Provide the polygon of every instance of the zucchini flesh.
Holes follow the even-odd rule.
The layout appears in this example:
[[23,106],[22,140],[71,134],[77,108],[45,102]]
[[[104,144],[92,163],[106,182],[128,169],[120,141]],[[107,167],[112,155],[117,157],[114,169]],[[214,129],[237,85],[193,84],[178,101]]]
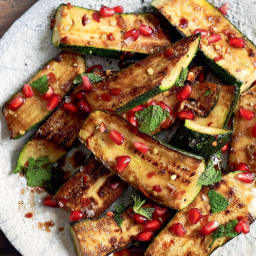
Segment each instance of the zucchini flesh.
[[240,96],[239,103],[235,111],[233,127],[234,131],[232,137],[231,148],[229,156],[229,165],[230,169],[234,168],[240,163],[245,163],[249,166],[250,171],[255,172],[256,168],[256,157],[255,159],[256,145],[255,147],[256,140],[252,133],[252,128],[254,127],[256,118],[255,117],[250,120],[243,119],[240,115],[240,109],[243,108],[255,112],[255,108],[254,107],[256,103],[256,84],[252,88]]
[[[204,255],[206,256],[211,254],[217,247],[221,246],[229,240],[230,238],[225,237],[219,238],[210,246],[213,239],[211,235],[205,236],[201,234],[202,222],[199,222],[193,225],[187,220],[188,212],[191,208],[196,208],[200,210],[204,216],[208,216],[206,223],[212,221],[216,221],[221,225],[225,224],[231,220],[237,219],[237,217],[242,216],[246,218],[251,222],[256,218],[256,210],[255,183],[249,184],[242,183],[235,178],[238,173],[231,173],[223,177],[223,180],[212,188],[213,189],[228,199],[229,205],[226,210],[218,213],[210,214],[210,209],[208,195],[209,188],[203,188],[194,201],[185,209],[179,211],[169,223],[166,228],[161,231],[161,232],[150,245],[145,254],[147,256],[169,256],[190,255],[199,256]],[[179,237],[172,234],[168,229],[175,223],[180,223],[184,225],[186,231],[187,231],[184,237]]]
[[[84,217],[89,218],[94,217],[98,217],[118,198],[127,186],[126,184],[102,165],[94,159],[90,159],[84,166],[80,168],[79,172],[75,174],[58,190],[55,196],[56,200],[58,201],[64,198],[66,203],[65,202],[64,208],[69,211],[81,211],[84,213]],[[84,178],[86,178],[86,183],[83,182]]]
[[[104,165],[116,173],[124,180],[152,199],[169,207],[176,209],[182,209],[192,202],[202,187],[198,183],[198,179],[204,170],[205,166],[204,160],[184,152],[180,152],[175,149],[166,146],[149,136],[134,131],[134,127],[128,124],[125,120],[118,116],[101,111],[97,111],[90,114],[79,133],[79,138],[82,143],[86,143],[87,147],[92,151],[96,158],[100,160]],[[115,168],[116,158],[120,156],[129,156],[131,161],[124,171],[120,173]],[[114,129],[121,132],[126,141],[121,145],[116,145],[109,137],[109,131]],[[148,146],[149,150],[145,155],[134,149],[133,142],[141,142]],[[104,123],[107,132],[101,133],[96,127],[102,123]],[[155,192],[154,185],[160,185],[161,191]],[[176,178],[171,180],[171,176]]]
[[[12,96],[10,100],[4,105],[3,110],[3,114],[7,122],[8,127],[11,132],[11,138],[15,139],[20,137],[44,120],[50,113],[47,109],[47,101],[34,89],[34,97],[26,98],[24,104],[18,109],[16,111],[12,111],[8,106],[9,102],[14,98],[18,96],[23,96],[22,89],[19,92]],[[29,84],[43,76],[53,72],[56,78],[56,82],[48,82],[49,86],[52,86],[55,94],[59,94],[62,99],[67,93],[67,85],[72,83],[75,77],[79,74],[85,72],[85,61],[83,57],[77,54],[67,53],[63,52],[56,58],[48,62],[45,67],[36,74],[28,83]]]
[[[116,111],[119,113],[125,112],[136,106],[145,102],[149,99],[160,93],[170,89],[179,77],[183,69],[187,68],[197,52],[200,40],[200,37],[196,36],[192,36],[179,41],[171,46],[171,50],[174,53],[172,57],[168,58],[164,56],[164,52],[158,53],[150,56],[122,70],[113,76],[95,84],[90,92],[85,96],[92,110],[107,110]],[[117,96],[110,95],[112,89],[120,89],[120,94]],[[104,99],[106,94],[110,96],[111,100]]]
[[[169,23],[183,35],[186,36],[192,35],[196,29],[203,29],[210,31],[211,27],[214,27],[214,32],[221,35],[221,40],[215,43],[208,43],[209,36],[202,38],[201,51],[200,51],[205,58],[206,62],[219,77],[221,79],[226,83],[240,87],[241,92],[247,90],[256,79],[255,65],[256,57],[256,46],[250,41],[233,25],[212,5],[207,0],[188,0],[185,5],[183,0],[154,0],[151,5],[163,16],[167,19]],[[245,48],[239,48],[231,47],[228,42],[230,36],[241,38],[243,38],[245,42]],[[188,22],[187,26],[180,26],[181,19],[186,18]],[[223,59],[215,63],[214,58],[222,55]]]
[[[99,22],[95,21],[92,16],[97,11],[75,6],[70,7],[62,3],[57,10],[55,18],[56,20],[55,25],[53,29],[52,42],[54,46],[60,48],[84,54],[88,54],[97,55],[105,57],[119,57],[124,52],[136,53],[139,55],[148,55],[171,43],[167,36],[163,33],[158,20],[154,14],[150,13],[143,13],[133,14],[129,13],[119,14],[109,17],[101,18]],[[125,40],[124,37],[125,32],[134,29],[139,29],[141,24],[150,25],[155,32],[150,36],[144,36],[140,35],[136,41],[129,40],[129,38]],[[87,17],[87,24],[83,25],[82,22],[83,17]],[[112,40],[108,39],[110,34]]]

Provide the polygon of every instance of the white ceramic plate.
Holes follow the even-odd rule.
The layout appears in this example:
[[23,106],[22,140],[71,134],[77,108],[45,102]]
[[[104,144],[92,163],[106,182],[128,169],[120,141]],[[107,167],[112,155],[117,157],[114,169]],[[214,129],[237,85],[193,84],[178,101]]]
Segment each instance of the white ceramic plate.
[[[27,188],[23,193],[26,184],[24,178],[10,174],[13,168],[19,152],[28,136],[16,141],[10,141],[8,130],[1,114],[0,173],[0,227],[15,247],[25,256],[71,256],[75,255],[69,232],[69,226],[67,222],[68,215],[62,209],[54,209],[43,207],[41,201],[42,196],[32,192]],[[40,0],[13,25],[0,41],[0,82],[1,86],[0,97],[0,106],[17,90],[45,63],[57,53],[56,49],[52,46],[50,41],[51,33],[49,29],[50,20],[61,0]],[[229,0],[230,4],[229,17],[250,39],[256,41],[256,2],[253,0]],[[240,236],[216,251],[213,255],[252,256],[256,254],[256,224],[253,225],[251,233],[245,236]],[[149,6],[150,1],[134,0],[89,0],[85,1],[79,0],[74,0],[70,3],[77,5],[95,9],[99,9],[102,4],[109,6],[123,5],[126,12],[142,11]],[[88,67],[94,63],[100,63],[109,68],[117,68],[115,61],[105,61],[100,58],[90,57],[88,61]],[[54,221],[54,226],[49,233],[38,228],[38,223],[50,220]],[[23,218],[27,212],[33,212],[33,219]],[[212,1],[218,7],[225,1],[218,0]],[[57,230],[61,227],[65,227],[64,233]]]

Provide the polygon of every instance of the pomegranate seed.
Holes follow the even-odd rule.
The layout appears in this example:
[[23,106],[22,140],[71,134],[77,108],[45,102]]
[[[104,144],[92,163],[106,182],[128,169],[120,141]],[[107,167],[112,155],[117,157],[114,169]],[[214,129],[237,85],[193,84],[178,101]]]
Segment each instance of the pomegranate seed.
[[81,100],[85,98],[85,92],[81,91],[82,92],[78,92],[76,95],[76,98],[79,100]]
[[65,37],[61,38],[60,42],[63,44],[68,44],[69,39],[66,35]]
[[245,40],[241,38],[235,37],[233,37],[229,39],[229,45],[235,48],[244,48],[245,46]]
[[124,171],[129,164],[131,160],[129,156],[119,156],[121,157],[117,157],[116,160],[116,164],[115,169],[120,173]]
[[108,33],[107,35],[107,39],[110,41],[114,41],[115,39],[114,35],[112,34],[114,33]]
[[115,6],[114,9],[115,13],[123,13],[123,11],[124,11],[122,6]]
[[179,119],[184,120],[186,119],[193,120],[195,116],[193,112],[190,110],[184,111],[186,110],[179,112],[178,115]]
[[209,35],[208,34],[209,32],[207,30],[203,29],[197,29],[195,30],[194,30],[193,34],[197,34],[200,33],[202,38],[204,38]]
[[144,106],[143,105],[139,105],[135,107],[130,110],[134,112],[140,111],[144,109]]
[[179,27],[184,28],[184,29],[188,27],[188,20],[185,18],[181,18],[180,20]]
[[214,122],[209,122],[208,125],[209,128],[213,123]]
[[92,15],[92,17],[96,22],[100,22],[100,14],[98,12],[94,12]]
[[110,211],[105,214],[109,217],[113,217],[114,215],[114,213]]
[[221,40],[221,35],[219,34],[212,34],[208,39],[208,44],[216,43],[217,42]]
[[22,107],[20,106],[24,103],[24,99],[20,96],[18,96],[12,100],[11,101],[8,106],[11,110],[15,111],[16,110],[20,107]]
[[145,154],[148,152],[149,149],[150,148],[143,143],[141,142],[135,142],[134,145],[135,148],[142,153]]
[[183,225],[184,224],[178,223],[176,223],[172,225],[169,229],[169,231],[176,235],[177,236],[183,237],[186,233],[186,231]]
[[217,56],[214,58],[215,63],[216,62],[217,62],[223,59],[223,56],[221,55]]
[[60,198],[59,200],[58,198],[58,204],[60,208],[66,207],[65,206],[68,201],[68,200],[64,198]]
[[67,8],[70,9],[72,8],[72,6],[70,2],[67,3]]
[[86,185],[88,178],[86,174],[83,178],[83,184]]
[[158,102],[157,105],[159,105],[162,109],[168,111],[166,112],[171,113],[171,110],[169,106],[162,101]]
[[201,232],[205,235],[209,235],[214,232],[214,231],[218,229],[219,225],[220,224],[216,221],[213,221],[209,222],[202,227]]
[[227,15],[228,7],[228,3],[227,2],[223,4],[219,9],[219,10],[225,17]]
[[102,6],[99,12],[100,13],[100,17],[110,17],[114,15],[115,13],[114,9],[106,6]]
[[177,95],[177,99],[180,101],[182,101],[188,99],[191,94],[192,90],[192,87],[189,85],[184,86],[182,89],[181,89]]
[[148,221],[143,225],[144,231],[153,231],[158,230],[161,226],[161,222],[158,220],[152,219],[154,220],[150,220]]
[[89,105],[86,100],[80,100],[77,105],[80,110],[84,112],[88,112],[87,113],[91,112],[91,109]]
[[59,95],[54,94],[48,101],[47,106],[47,110],[50,111],[54,110],[59,104],[61,101],[61,99]]
[[169,58],[174,56],[174,52],[172,48],[167,48],[169,49],[165,50],[164,55],[166,58]]
[[248,165],[244,163],[240,163],[236,166],[235,171],[248,171],[249,169]]
[[73,113],[76,113],[78,110],[76,106],[74,104],[70,103],[64,103],[63,106],[64,109]]
[[136,223],[140,224],[145,223],[147,219],[143,216],[139,214],[135,214],[133,215],[133,219]]
[[151,240],[152,236],[153,236],[153,232],[149,231],[145,231],[144,233],[144,231],[140,233],[137,235],[137,240],[143,242],[145,242]]
[[43,204],[46,206],[50,207],[54,207],[54,208],[58,206],[57,201],[52,198],[51,196],[48,196],[44,198]]
[[252,129],[252,133],[253,137],[256,137],[256,125],[254,125]]
[[254,112],[251,111],[247,109],[241,108],[240,109],[240,116],[244,119],[248,120],[248,121],[253,119],[255,115]]
[[236,175],[236,179],[237,179],[242,182],[250,184],[251,183],[253,183],[255,176],[253,173],[246,171],[244,172],[242,172]]
[[53,87],[49,86],[48,89],[48,91],[42,96],[46,99],[48,99],[52,97],[54,93]]
[[75,211],[74,211],[70,214],[69,219],[71,221],[76,221],[80,220],[83,216],[83,213],[81,211],[77,210]]
[[111,101],[112,97],[111,94],[107,93],[102,95],[101,96],[102,100],[107,101],[107,102]]
[[121,90],[116,88],[117,89],[112,89],[110,90],[110,94],[114,96],[119,96],[121,92]]
[[32,87],[28,84],[25,84],[23,88],[23,93],[26,98],[32,97],[34,94]]
[[157,219],[165,217],[167,213],[167,208],[165,208],[155,207],[155,209],[152,216],[154,218],[152,219]]
[[188,212],[188,218],[191,224],[194,224],[199,223],[197,222],[201,219],[202,215],[200,210],[196,208],[191,208]]
[[153,177],[153,176],[157,174],[154,172],[149,172],[147,175],[147,176],[149,179]]
[[124,35],[124,39],[130,38],[133,40],[131,41],[136,41],[138,38],[140,33],[139,30],[135,29],[131,29],[133,30],[130,30],[126,32],[125,33]]
[[110,184],[111,189],[116,190],[120,185],[120,183],[119,182],[115,182],[115,183]]
[[127,119],[130,124],[136,127],[138,126],[138,123],[135,116],[135,112],[129,111],[127,114]]
[[83,82],[83,87],[85,91],[89,91],[93,88],[92,87],[91,83],[88,77],[87,76],[83,76],[82,78]]
[[51,72],[47,74],[48,82],[48,83],[52,83],[56,82],[56,77],[54,73],[52,72]]
[[98,64],[99,65],[94,65],[90,67],[85,71],[88,73],[90,73],[95,71],[95,69],[99,71],[103,71],[103,66]]
[[110,139],[116,144],[119,145],[123,144],[124,140],[124,138],[122,134],[115,130],[111,130],[109,134]]
[[157,192],[158,193],[162,191],[162,189],[160,185],[154,185],[153,187],[153,191]]
[[23,216],[26,218],[32,218],[33,217],[33,213],[27,213]]
[[142,24],[139,29],[140,34],[144,36],[151,36],[153,32],[153,28],[150,26]]
[[248,222],[249,221],[240,220],[237,224],[235,228],[235,230],[236,232],[246,234],[250,232],[250,226]]
[[229,147],[228,143],[224,145],[221,150],[222,152],[226,152],[227,151]]

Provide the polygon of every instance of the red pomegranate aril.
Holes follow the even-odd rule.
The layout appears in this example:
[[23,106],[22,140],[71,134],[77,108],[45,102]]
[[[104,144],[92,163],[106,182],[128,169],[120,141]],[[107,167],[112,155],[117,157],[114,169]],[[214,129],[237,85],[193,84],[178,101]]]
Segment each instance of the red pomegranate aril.
[[61,101],[61,99],[59,95],[53,95],[48,101],[47,106],[47,110],[50,111],[54,110],[59,104]]
[[116,158],[116,165],[115,167],[116,171],[120,173],[124,171],[129,164],[131,160],[132,159],[128,156],[120,156]]
[[228,143],[226,143],[221,149],[222,152],[226,152],[227,151],[229,147]]
[[253,119],[255,115],[253,111],[247,110],[249,109],[240,108],[240,116],[244,119],[248,120],[249,121]]
[[194,114],[191,110],[187,110],[185,111],[186,110],[179,112],[178,115],[179,119],[184,120],[186,119],[193,120],[195,116]]
[[88,20],[87,15],[86,17],[86,13],[82,18],[82,25],[85,26],[87,24]]
[[90,67],[85,71],[88,73],[90,73],[95,71],[95,69],[99,71],[103,71],[103,66],[98,64],[99,65],[94,65]]
[[109,134],[110,139],[111,139],[115,144],[120,145],[124,142],[124,138],[122,134],[115,130],[111,130]]
[[228,2],[227,2],[223,4],[219,9],[219,10],[225,17],[227,15],[228,7]]
[[111,101],[112,97],[112,95],[108,93],[101,95],[102,100],[107,101],[107,102]]
[[21,106],[24,102],[24,99],[20,96],[18,96],[12,100],[11,101],[8,106],[9,108],[10,109],[14,111],[21,107]]
[[123,13],[124,9],[123,11],[123,6],[115,6],[114,9],[115,13]]
[[201,211],[199,209],[195,208],[191,208],[188,212],[188,218],[191,224],[195,224],[199,222],[202,216]]
[[214,231],[218,229],[219,225],[220,224],[216,221],[212,221],[210,222],[209,222],[206,224],[201,228],[201,232],[205,235],[209,235],[214,232]]
[[172,48],[168,48],[166,51],[165,49],[164,56],[167,58],[174,56],[174,52]]
[[76,113],[78,110],[76,106],[74,104],[70,103],[64,103],[63,106],[64,109],[73,113]]
[[246,171],[244,172],[242,172],[236,175],[236,179],[237,179],[242,182],[244,183],[248,183],[249,184],[254,182],[255,176],[253,173]]
[[151,240],[152,236],[153,236],[153,232],[151,231],[143,231],[137,235],[137,240],[143,242],[145,242]]
[[78,107],[81,111],[89,113],[90,111],[91,113],[91,109],[89,105],[86,100],[80,100],[77,104]]
[[167,208],[157,207],[155,207],[155,209],[152,215],[153,219],[157,219],[165,217],[167,213]]
[[176,223],[172,225],[169,229],[169,231],[173,233],[173,234],[177,236],[182,237],[186,234],[186,231],[183,225],[184,224],[178,223]]
[[121,89],[115,88],[117,89],[112,89],[110,90],[110,94],[114,96],[119,96],[121,92]]
[[100,13],[100,17],[110,17],[114,15],[115,14],[115,10],[112,8],[106,6],[102,6],[99,12]]
[[248,171],[249,169],[248,165],[245,163],[240,163],[236,166],[235,171]]
[[32,87],[28,84],[25,84],[23,88],[23,93],[26,98],[32,97],[34,94]]
[[221,55],[217,56],[214,58],[215,63],[216,62],[217,62],[223,59],[223,56]]
[[204,29],[197,29],[195,30],[194,30],[193,34],[197,34],[200,33],[202,38],[206,38],[204,37],[208,36],[209,33],[210,32]]
[[85,98],[85,94],[87,94],[83,91],[79,92],[76,94],[76,99],[81,100]]
[[212,34],[208,39],[208,44],[216,43],[217,42],[221,40],[221,35],[219,34]]
[[141,224],[145,223],[147,221],[146,217],[143,216],[139,214],[134,214],[133,217],[133,219],[136,223]]
[[47,74],[48,82],[48,83],[52,83],[56,82],[56,77],[54,73],[52,72],[51,72]]
[[75,211],[74,211],[70,214],[69,219],[71,221],[76,221],[80,220],[83,216],[83,213],[81,211],[77,210]]
[[135,112],[129,111],[127,114],[127,119],[130,124],[136,127],[138,126],[138,123],[136,119]]
[[100,22],[100,16],[99,12],[94,12],[92,15],[93,20],[97,21],[95,22]]
[[147,174],[147,178],[149,178],[149,179],[153,177],[153,176],[157,174],[154,172],[150,172]]
[[153,219],[154,220],[149,220],[143,225],[144,231],[153,231],[158,230],[161,226],[161,222],[159,220]]
[[135,112],[140,111],[144,109],[144,106],[143,105],[139,105],[135,107],[130,110],[131,111]]
[[58,206],[61,208],[65,207],[65,206],[68,201],[67,199],[63,198],[59,198],[58,201]]
[[192,90],[192,87],[189,85],[185,85],[179,92],[177,95],[177,99],[180,101],[182,101],[188,99],[191,94]]
[[130,30],[126,32],[125,31],[124,38],[125,39],[130,38],[134,41],[136,41],[138,38],[140,33],[139,30],[135,29],[131,29],[133,30]]
[[54,208],[58,206],[57,201],[50,196],[48,196],[44,198],[43,204],[48,207],[54,207]]
[[256,139],[256,123],[252,128],[252,133],[253,137],[255,137]]
[[67,3],[67,8],[70,9],[72,8],[72,6],[70,2]]
[[153,187],[153,191],[158,192],[156,193],[160,193],[162,190],[162,189],[160,185],[154,185]]
[[141,35],[146,36],[151,36],[153,33],[153,28],[150,26],[142,24],[139,29]]
[[108,33],[107,35],[107,39],[110,41],[114,41],[115,39],[114,35],[112,34],[114,33]]
[[185,18],[181,18],[180,20],[179,27],[183,28],[187,28],[188,26],[188,20]]
[[161,108],[169,113],[171,113],[171,108],[166,104],[162,101],[158,102],[157,105],[159,105]]
[[135,148],[142,153],[145,154],[148,152],[149,149],[150,148],[143,143],[141,142],[135,142],[134,145]]
[[235,227],[235,230],[236,232],[246,234],[250,232],[250,226],[248,222],[249,221],[240,220]]
[[48,90],[43,96],[46,100],[47,99],[51,98],[54,93],[53,87],[51,85],[50,87],[49,85]]
[[244,48],[246,44],[245,45],[245,40],[243,38],[233,37],[229,39],[229,45],[235,48]]
[[92,89],[92,86],[90,81],[88,77],[87,76],[83,76],[82,78],[83,82],[83,86],[84,90],[89,91]]

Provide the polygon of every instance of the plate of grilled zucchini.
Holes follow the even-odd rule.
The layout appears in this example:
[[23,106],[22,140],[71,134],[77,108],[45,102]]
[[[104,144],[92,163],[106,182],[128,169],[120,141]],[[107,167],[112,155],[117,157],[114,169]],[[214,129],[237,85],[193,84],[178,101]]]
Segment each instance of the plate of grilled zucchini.
[[0,227],[12,243],[24,256],[37,255],[117,256],[128,255],[163,256],[204,256],[215,255],[252,256],[256,254],[256,230],[254,222],[256,218],[256,75],[255,17],[256,5],[253,1],[162,0],[144,1],[85,1],[76,0],[69,2],[40,0],[17,21],[0,41],[0,80],[3,86],[1,97],[2,109],[1,124]]

